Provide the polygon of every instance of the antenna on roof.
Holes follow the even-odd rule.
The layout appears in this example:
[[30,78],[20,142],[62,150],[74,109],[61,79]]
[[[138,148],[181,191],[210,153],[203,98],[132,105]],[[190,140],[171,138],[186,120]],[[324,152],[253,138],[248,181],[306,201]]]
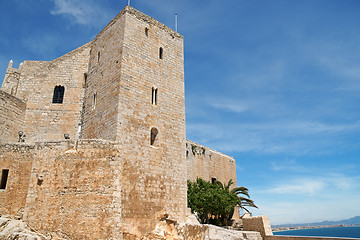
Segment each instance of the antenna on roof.
[[175,32],[177,32],[177,24],[178,26],[177,21],[178,23],[177,17],[177,13],[175,13]]
[[128,4],[130,7],[130,0],[128,0]]

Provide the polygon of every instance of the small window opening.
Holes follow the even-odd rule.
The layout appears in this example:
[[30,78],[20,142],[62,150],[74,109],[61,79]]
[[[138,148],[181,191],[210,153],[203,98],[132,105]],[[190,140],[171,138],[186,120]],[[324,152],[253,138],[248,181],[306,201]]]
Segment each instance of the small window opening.
[[213,177],[212,179],[211,177],[211,183],[215,183],[217,180],[217,179]]
[[145,35],[148,36],[149,29],[147,28],[145,28]]
[[100,62],[100,51],[98,52],[97,61]]
[[93,100],[92,109],[94,110],[96,108],[97,94],[96,92],[93,96]]
[[163,49],[161,46],[159,49],[159,58],[162,59],[163,59]]
[[64,86],[59,86],[61,85],[54,87],[54,91],[52,103],[62,104],[63,102],[64,92],[65,90]]
[[87,80],[88,74],[86,73],[84,73],[84,81],[83,88],[86,88],[87,86]]
[[157,93],[158,91],[156,90],[158,89],[153,87],[152,90],[152,103],[153,105],[157,105]]
[[2,169],[1,180],[0,185],[0,189],[6,189],[7,181],[8,177],[9,169]]
[[152,128],[151,131],[150,141],[150,145],[154,145],[158,132],[159,131],[155,128]]

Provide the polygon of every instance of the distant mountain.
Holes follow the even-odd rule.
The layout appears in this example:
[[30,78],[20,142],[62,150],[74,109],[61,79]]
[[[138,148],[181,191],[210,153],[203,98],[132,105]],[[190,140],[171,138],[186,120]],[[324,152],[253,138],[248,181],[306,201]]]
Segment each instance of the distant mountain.
[[326,221],[311,223],[293,224],[289,224],[275,225],[271,226],[274,228],[283,227],[295,227],[300,226],[298,227],[305,226],[323,226],[338,225],[342,224],[345,225],[360,224],[360,216],[355,216],[355,217],[348,219],[337,221]]

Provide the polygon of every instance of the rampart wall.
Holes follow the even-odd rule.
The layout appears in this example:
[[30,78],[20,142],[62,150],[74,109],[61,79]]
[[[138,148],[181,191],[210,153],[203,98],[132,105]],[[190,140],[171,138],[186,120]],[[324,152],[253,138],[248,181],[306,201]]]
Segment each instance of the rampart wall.
[[[19,77],[16,87],[16,91],[12,90],[14,96],[20,99],[26,103],[26,109],[24,123],[21,130],[26,134],[26,141],[31,142],[64,139],[64,134],[69,134],[71,139],[75,139],[79,138],[79,124],[81,124],[81,118],[85,81],[84,75],[87,71],[89,58],[90,44],[87,44],[50,62],[30,61],[26,61],[21,64],[17,70]],[[63,86],[65,90],[63,99],[63,103],[53,103],[54,90],[56,86]],[[14,69],[9,65],[7,73],[2,89],[8,90],[17,79],[9,77],[9,72],[14,72]]]
[[8,144],[0,146],[0,167],[9,169],[8,182],[5,190],[0,190],[0,215],[8,214],[15,217],[22,218],[40,232],[56,232],[61,236],[65,236],[71,239],[121,239],[121,163],[118,145],[112,142],[97,140],[87,141],[73,141],[45,142],[33,145],[20,144]]
[[7,142],[17,142],[19,138],[18,136],[18,132],[23,130],[24,125],[25,111],[26,105],[23,101],[1,90],[0,91],[0,144]]
[[228,183],[229,180],[231,180],[235,183],[231,186],[233,187],[237,186],[236,171],[236,164],[234,158],[214,150],[191,141],[187,140],[186,145],[187,172],[187,180],[195,181],[197,177],[199,177],[207,181],[217,180],[223,183]]

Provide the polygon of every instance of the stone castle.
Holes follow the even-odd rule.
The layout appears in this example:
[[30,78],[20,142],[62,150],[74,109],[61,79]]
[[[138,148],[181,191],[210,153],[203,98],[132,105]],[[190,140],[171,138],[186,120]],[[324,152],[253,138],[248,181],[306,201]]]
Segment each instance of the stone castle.
[[0,215],[8,215],[31,223],[33,228],[45,232],[55,232],[72,239],[130,239],[148,234],[164,216],[172,221],[185,222],[187,213],[187,180],[194,180],[198,177],[211,181],[227,182],[231,179],[236,183],[235,160],[231,157],[187,140],[185,129],[184,70],[183,36],[130,6],[126,6],[92,41],[52,61],[24,61],[16,70],[10,61],[0,92]]

